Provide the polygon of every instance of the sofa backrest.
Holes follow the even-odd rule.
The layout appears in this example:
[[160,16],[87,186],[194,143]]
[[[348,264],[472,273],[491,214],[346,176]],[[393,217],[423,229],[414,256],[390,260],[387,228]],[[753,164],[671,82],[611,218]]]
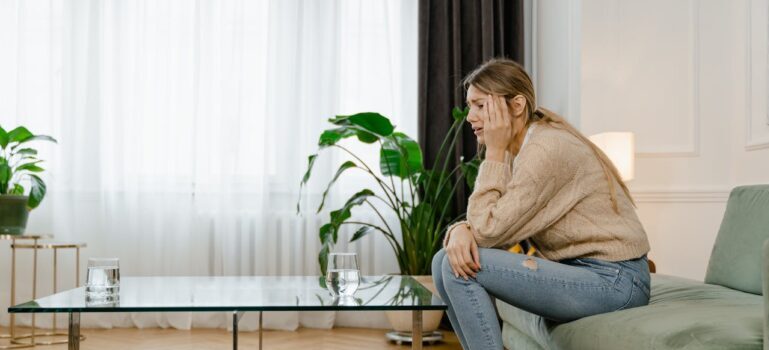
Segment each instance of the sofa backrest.
[[711,255],[705,279],[706,283],[715,284],[758,295],[762,295],[762,248],[765,240],[769,239],[769,185],[737,186],[730,194],[725,213]]

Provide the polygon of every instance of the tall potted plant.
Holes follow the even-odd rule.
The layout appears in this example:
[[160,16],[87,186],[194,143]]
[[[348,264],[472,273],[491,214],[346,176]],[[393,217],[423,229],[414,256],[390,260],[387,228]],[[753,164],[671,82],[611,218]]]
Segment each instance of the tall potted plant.
[[[450,159],[468,112],[455,107],[452,112],[453,122],[438,152],[433,169],[424,167],[422,153],[418,143],[404,133],[396,131],[390,120],[378,113],[369,112],[337,117],[328,120],[337,127],[322,132],[318,141],[319,150],[336,149],[352,157],[339,167],[324,191],[317,213],[323,210],[328,193],[342,174],[351,169],[358,169],[370,175],[376,183],[379,193],[365,187],[349,198],[341,208],[330,212],[328,222],[320,227],[319,236],[322,246],[318,258],[321,271],[325,274],[327,256],[338,239],[340,228],[344,225],[359,226],[349,241],[356,241],[373,232],[381,234],[386,238],[397,260],[401,275],[427,276],[420,281],[430,280],[432,256],[442,247],[442,239],[447,227],[460,216],[452,217],[450,205],[458,187],[466,183],[472,187],[481,161],[476,157],[469,161],[461,160],[460,164],[451,165]],[[379,173],[348,148],[340,144],[340,140],[356,137],[360,142],[379,145]],[[351,221],[351,209],[359,206],[367,206],[378,216],[378,222]],[[308,167],[300,184],[300,191],[310,178],[318,153],[308,156]],[[397,218],[398,227],[388,223],[382,211],[391,211]],[[436,329],[442,312],[438,312],[437,318],[431,323],[425,321],[425,327],[432,331]],[[395,330],[410,330],[410,317],[404,317],[409,321],[400,326],[394,324]],[[397,313],[387,313],[392,323],[396,323]],[[384,203],[383,207],[374,205],[374,201]],[[301,208],[297,202],[298,213]]]
[[36,158],[38,153],[36,149],[28,147],[29,142],[39,140],[57,142],[54,138],[44,135],[35,135],[22,125],[8,132],[0,125],[0,234],[20,235],[24,233],[29,212],[40,204],[46,193],[46,186],[44,181],[37,175],[44,170],[39,164],[43,161]]

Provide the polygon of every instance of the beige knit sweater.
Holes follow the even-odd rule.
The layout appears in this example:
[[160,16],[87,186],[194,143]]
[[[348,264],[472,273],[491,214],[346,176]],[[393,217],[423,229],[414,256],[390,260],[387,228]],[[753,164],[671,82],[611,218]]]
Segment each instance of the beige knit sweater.
[[541,256],[552,261],[580,257],[594,258],[612,261],[621,261],[641,257],[650,250],[646,234],[631,203],[615,179],[611,184],[615,187],[619,210],[619,215],[612,208],[608,184],[600,163],[590,148],[568,132],[545,124],[537,124],[515,161],[515,168],[511,170],[511,162],[482,161],[474,190],[469,199],[467,217],[479,246],[505,248],[528,238],[537,248]]

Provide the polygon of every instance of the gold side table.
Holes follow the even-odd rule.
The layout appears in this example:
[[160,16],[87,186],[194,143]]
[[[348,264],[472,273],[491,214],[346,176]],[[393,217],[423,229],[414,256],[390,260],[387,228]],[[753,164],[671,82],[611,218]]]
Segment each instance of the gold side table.
[[[57,282],[58,268],[58,254],[60,249],[74,249],[76,254],[75,259],[75,287],[79,287],[80,275],[80,249],[87,247],[86,243],[41,243],[36,240],[32,244],[24,243],[11,243],[13,261],[11,269],[15,269],[15,258],[17,249],[29,249],[33,250],[33,254],[32,299],[37,299],[37,260],[38,250],[53,250],[53,294],[58,292]],[[36,333],[35,314],[32,314],[31,333],[20,335],[15,335],[15,314],[11,314],[11,329],[10,340],[12,344],[24,347],[43,345],[66,344],[68,341],[68,332],[57,332],[56,321],[56,313],[52,313],[52,328],[50,332]],[[43,341],[35,340],[39,337],[64,337],[64,339],[57,340]],[[16,304],[15,295],[15,283],[12,283],[12,305]],[[85,341],[85,336],[81,335],[80,339]]]
[[[52,238],[52,235],[34,234],[14,235],[2,234],[0,236],[0,240],[11,240],[11,247],[18,241],[27,240],[32,240],[33,244],[37,244],[39,240]],[[12,249],[11,280],[11,306],[15,305],[15,250]],[[15,326],[15,314],[10,314],[10,333],[6,334],[0,334],[0,339],[9,339],[9,341],[13,341]],[[0,345],[0,350],[9,349],[17,349],[30,347],[33,345],[25,344],[12,344]]]

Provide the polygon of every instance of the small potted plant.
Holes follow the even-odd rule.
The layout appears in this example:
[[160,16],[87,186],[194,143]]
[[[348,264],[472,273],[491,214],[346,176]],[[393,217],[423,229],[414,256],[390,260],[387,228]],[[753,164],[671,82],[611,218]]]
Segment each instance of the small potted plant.
[[[323,209],[329,190],[343,173],[351,169],[357,169],[370,175],[375,180],[378,192],[365,188],[358,191],[339,209],[331,212],[327,223],[321,226],[319,234],[322,246],[318,259],[321,271],[325,274],[328,255],[338,238],[341,225],[354,225],[358,227],[349,242],[360,239],[372,232],[377,232],[386,238],[396,257],[401,274],[414,276],[419,281],[435,293],[431,276],[431,262],[434,255],[442,246],[442,239],[448,226],[461,216],[452,217],[450,207],[457,188],[467,183],[471,188],[474,183],[480,161],[478,157],[452,166],[450,160],[468,111],[456,108],[452,111],[453,123],[440,148],[432,170],[423,165],[422,153],[418,143],[403,133],[396,131],[390,120],[380,114],[369,112],[328,119],[336,127],[322,132],[318,142],[319,150],[334,148],[352,157],[339,167],[324,192],[317,213]],[[338,143],[343,139],[355,137],[361,142],[368,144],[378,144],[380,149],[379,174],[348,148]],[[396,331],[411,332],[411,318],[408,312],[389,311],[387,316]],[[379,222],[360,222],[351,220],[351,209],[361,206],[367,207],[376,213]],[[426,312],[423,331],[430,332],[436,330],[443,312]],[[308,157],[308,168],[300,184],[300,191],[310,178],[317,153]],[[397,227],[386,221],[382,211],[391,211],[397,218]],[[375,202],[385,203],[376,207]]]
[[0,125],[0,234],[20,235],[24,233],[29,212],[40,204],[46,193],[46,185],[39,175],[44,169],[39,165],[42,161],[37,158],[37,150],[28,146],[29,142],[38,140],[56,142],[54,138],[44,135],[35,135],[22,125],[8,132]]

